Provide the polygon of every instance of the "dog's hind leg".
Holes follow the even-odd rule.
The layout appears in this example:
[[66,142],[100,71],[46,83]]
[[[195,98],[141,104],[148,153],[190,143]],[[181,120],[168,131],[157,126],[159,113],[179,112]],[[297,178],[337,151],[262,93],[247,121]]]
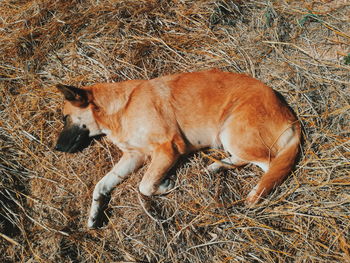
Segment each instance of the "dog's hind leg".
[[248,164],[249,162],[237,156],[236,150],[234,146],[235,143],[234,134],[231,130],[230,122],[230,118],[226,126],[222,131],[219,136],[223,149],[231,155],[230,157],[225,158],[220,161],[212,163],[212,164],[207,167],[208,171],[208,172],[213,173],[217,172],[219,169],[226,168],[226,169],[239,167]]
[[163,194],[173,188],[173,183],[169,179],[163,180],[165,176],[167,171],[174,165],[180,154],[174,149],[172,142],[168,142],[158,146],[153,152],[152,156],[152,160],[150,165],[148,169],[144,175],[141,181],[139,188],[140,192],[144,195],[149,196],[157,194]]
[[220,169],[224,168],[228,169],[238,167],[247,164],[247,162],[242,160],[239,158],[235,156],[230,156],[230,157],[223,159],[218,162],[215,162],[208,166],[207,168],[210,173],[215,173]]
[[143,163],[145,159],[144,155],[134,152],[130,153],[126,152],[122,157],[117,164],[113,167],[111,171],[98,182],[93,192],[93,197],[88,223],[88,228],[95,228],[100,226],[100,219],[103,215],[104,211],[106,208],[110,198],[110,194],[114,187],[121,183],[127,176],[140,167]]

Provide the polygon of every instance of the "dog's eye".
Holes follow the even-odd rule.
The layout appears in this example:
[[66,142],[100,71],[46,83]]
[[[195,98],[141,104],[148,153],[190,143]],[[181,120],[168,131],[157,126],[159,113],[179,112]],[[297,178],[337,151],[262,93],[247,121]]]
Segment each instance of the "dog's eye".
[[64,115],[63,118],[63,122],[66,122],[68,115]]
[[86,128],[88,127],[84,124],[83,123],[82,128],[86,129],[84,128]]

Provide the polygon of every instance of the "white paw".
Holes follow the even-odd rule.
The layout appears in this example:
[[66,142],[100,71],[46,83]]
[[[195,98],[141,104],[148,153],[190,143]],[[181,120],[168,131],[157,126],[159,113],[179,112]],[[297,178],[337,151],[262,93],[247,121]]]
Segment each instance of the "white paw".
[[258,186],[257,184],[251,191],[248,195],[246,199],[246,202],[245,202],[247,206],[251,207],[255,205],[259,200],[260,199],[260,195],[257,194]]
[[222,165],[216,162],[213,163],[208,166],[207,167],[207,172],[210,174],[214,174],[218,172],[222,167]]
[[96,227],[96,219],[95,219],[91,217],[90,216],[88,220],[87,227],[90,229],[95,229]]
[[87,224],[88,228],[94,229],[95,228],[100,228],[103,224],[103,222],[105,218],[105,212],[108,207],[109,202],[111,197],[109,196],[111,195],[99,195],[98,198],[94,199],[91,206],[88,222]]
[[170,180],[171,179],[167,179],[163,181],[159,186],[157,192],[157,194],[164,194],[168,192],[172,189],[173,189],[175,185],[174,181]]
[[146,183],[141,181],[140,185],[139,186],[139,190],[141,194],[145,196],[149,196],[153,195],[154,191],[153,189],[153,185],[152,185],[147,182]]

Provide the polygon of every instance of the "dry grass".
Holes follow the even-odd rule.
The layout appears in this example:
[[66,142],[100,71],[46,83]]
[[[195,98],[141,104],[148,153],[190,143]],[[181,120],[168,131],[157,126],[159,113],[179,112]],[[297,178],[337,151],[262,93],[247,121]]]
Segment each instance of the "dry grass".
[[[159,1],[35,0],[21,1],[3,0],[0,4],[0,124],[0,256],[0,262],[350,262],[350,174],[349,170],[350,18],[350,6],[347,0],[273,1]],[[80,85],[89,83],[153,77],[178,72],[199,70],[213,67],[251,74],[281,92],[300,118],[304,128],[304,142],[300,159],[292,175],[264,201],[252,209],[245,208],[241,202],[262,173],[254,167],[226,171],[211,177],[205,174],[204,167],[211,161],[197,153],[182,163],[176,172],[177,188],[166,196],[145,199],[138,194],[137,187],[144,168],[115,190],[110,205],[111,211],[109,224],[102,230],[90,231],[85,228],[93,186],[118,160],[120,153],[112,144],[103,139],[75,155],[59,153],[52,150],[58,133],[62,127],[61,116],[62,99],[53,86],[57,83]],[[214,156],[218,153],[206,152]]]

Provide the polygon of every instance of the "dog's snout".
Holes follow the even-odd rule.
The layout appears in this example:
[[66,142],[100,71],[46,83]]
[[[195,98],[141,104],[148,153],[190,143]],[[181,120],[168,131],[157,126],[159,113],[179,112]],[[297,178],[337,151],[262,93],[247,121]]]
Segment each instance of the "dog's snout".
[[88,146],[91,140],[89,138],[89,130],[87,129],[83,129],[76,125],[72,125],[64,128],[62,132],[60,134],[58,140],[54,149],[58,151],[72,153],[79,151],[83,149]]
[[54,150],[58,151],[62,151],[62,146],[58,144],[54,147]]

